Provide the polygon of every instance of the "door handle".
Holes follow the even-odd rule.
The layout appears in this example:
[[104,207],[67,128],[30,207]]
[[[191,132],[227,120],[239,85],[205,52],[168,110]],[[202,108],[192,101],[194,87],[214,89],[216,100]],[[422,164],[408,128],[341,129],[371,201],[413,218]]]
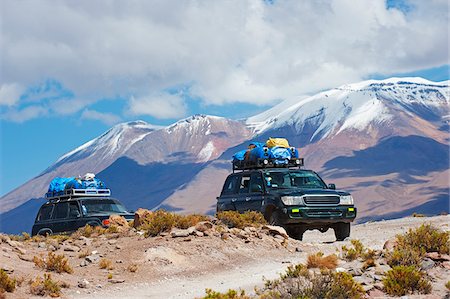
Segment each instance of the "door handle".
[[232,197],[231,202],[236,202],[237,200],[237,198],[233,198]]
[[246,197],[245,199],[246,201],[250,201],[251,199],[251,197]]

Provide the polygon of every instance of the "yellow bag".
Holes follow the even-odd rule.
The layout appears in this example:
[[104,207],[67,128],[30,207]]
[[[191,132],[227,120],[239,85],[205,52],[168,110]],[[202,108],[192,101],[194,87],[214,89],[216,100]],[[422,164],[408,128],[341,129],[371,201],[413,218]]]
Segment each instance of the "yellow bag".
[[290,147],[287,139],[283,138],[269,138],[266,143],[266,145],[270,148],[277,146],[281,147],[288,148]]

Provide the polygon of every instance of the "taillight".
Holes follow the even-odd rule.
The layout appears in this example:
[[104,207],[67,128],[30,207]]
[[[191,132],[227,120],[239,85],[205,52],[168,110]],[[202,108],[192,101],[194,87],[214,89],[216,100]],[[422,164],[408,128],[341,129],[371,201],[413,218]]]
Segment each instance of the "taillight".
[[106,219],[102,221],[102,225],[105,226],[109,226],[110,224],[110,220],[108,219]]

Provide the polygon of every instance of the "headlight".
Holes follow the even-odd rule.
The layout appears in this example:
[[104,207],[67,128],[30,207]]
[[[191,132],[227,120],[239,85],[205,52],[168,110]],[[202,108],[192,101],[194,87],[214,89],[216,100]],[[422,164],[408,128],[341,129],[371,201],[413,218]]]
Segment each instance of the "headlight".
[[282,196],[281,199],[284,204],[289,206],[294,205],[301,205],[303,204],[303,200],[301,196]]
[[340,204],[343,205],[352,205],[354,204],[353,197],[351,195],[348,195],[344,196],[340,196]]

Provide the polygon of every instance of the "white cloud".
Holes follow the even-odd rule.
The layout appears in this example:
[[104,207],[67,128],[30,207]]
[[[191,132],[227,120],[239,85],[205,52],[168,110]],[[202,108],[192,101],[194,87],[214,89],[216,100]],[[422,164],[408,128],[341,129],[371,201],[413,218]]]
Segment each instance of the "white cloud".
[[18,84],[14,83],[10,83],[8,84],[4,84],[0,85],[0,105],[11,106],[15,104],[19,100],[20,96],[23,91],[23,88]]
[[129,102],[129,106],[128,113],[132,115],[147,115],[152,116],[159,119],[163,119],[180,118],[186,116],[186,105],[183,100],[180,96],[166,93],[159,93],[157,94],[152,94],[147,96],[139,97],[131,97]]
[[100,121],[107,125],[113,125],[118,123],[122,120],[121,119],[120,117],[114,114],[110,113],[104,113],[93,110],[87,109],[86,109],[82,112],[81,116],[81,120],[95,120]]
[[36,106],[29,106],[22,109],[16,110],[18,109],[11,109],[6,112],[2,115],[1,116],[2,119],[14,122],[21,123],[25,122],[29,120],[41,117],[48,115],[48,111],[46,108],[39,106],[34,105]]
[[[386,9],[386,0],[275,1],[273,5],[267,5],[262,0],[234,1],[84,1],[6,1],[2,2],[2,25],[0,49],[2,57],[2,79],[27,87],[49,77],[59,80],[79,98],[87,98],[94,102],[96,98],[148,94],[181,85],[190,85],[191,97],[201,96],[206,104],[218,104],[240,102],[267,104],[275,99],[286,98],[360,80],[373,73],[393,73],[406,72],[448,64],[448,2],[444,0],[421,1],[411,0],[411,10],[406,15],[397,9]],[[155,97],[137,97],[130,101],[130,112],[137,114],[148,114],[160,118],[175,117],[181,114],[176,101],[162,102],[154,109],[147,108],[146,102],[158,102]]]

